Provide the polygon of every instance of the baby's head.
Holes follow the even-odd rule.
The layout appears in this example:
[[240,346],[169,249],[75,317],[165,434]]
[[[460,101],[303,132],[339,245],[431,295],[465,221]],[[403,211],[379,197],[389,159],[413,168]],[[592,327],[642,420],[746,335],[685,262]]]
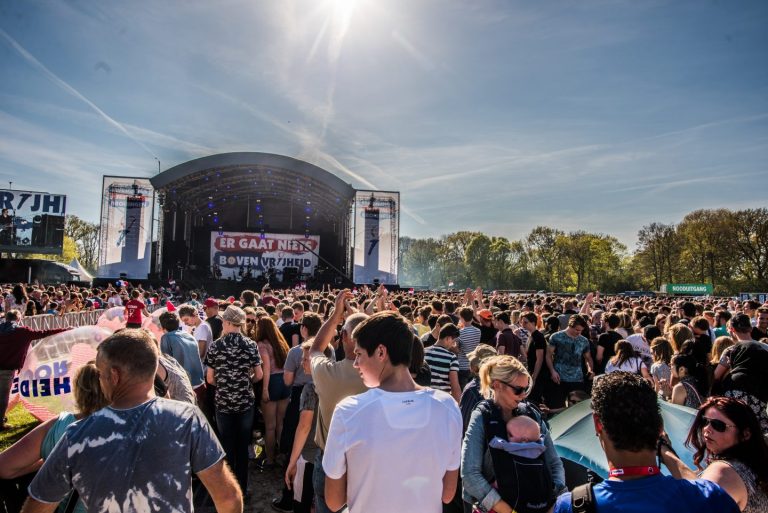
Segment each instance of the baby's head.
[[509,442],[514,442],[518,443],[527,442],[534,442],[539,440],[541,435],[539,423],[527,416],[521,415],[522,416],[513,417],[507,422],[506,427]]

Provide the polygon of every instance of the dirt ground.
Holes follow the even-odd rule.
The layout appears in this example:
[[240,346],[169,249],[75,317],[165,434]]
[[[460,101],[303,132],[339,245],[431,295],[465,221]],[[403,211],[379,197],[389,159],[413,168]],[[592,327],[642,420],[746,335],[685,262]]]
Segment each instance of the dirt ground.
[[[244,512],[249,513],[263,513],[276,511],[271,506],[272,499],[281,495],[283,483],[284,469],[278,468],[271,470],[261,471],[255,460],[251,460],[249,467],[249,484],[251,495],[251,499],[249,503],[245,504]],[[199,513],[215,513],[215,509],[212,505],[209,498],[202,499],[202,505],[198,495],[199,491],[196,489],[196,504],[195,511]]]
[[274,512],[270,505],[273,498],[280,496],[283,486],[284,469],[280,467],[273,470],[261,471],[252,460],[250,465],[249,478],[249,484],[251,492],[251,500],[249,504],[246,504],[245,511],[249,513],[259,513]]

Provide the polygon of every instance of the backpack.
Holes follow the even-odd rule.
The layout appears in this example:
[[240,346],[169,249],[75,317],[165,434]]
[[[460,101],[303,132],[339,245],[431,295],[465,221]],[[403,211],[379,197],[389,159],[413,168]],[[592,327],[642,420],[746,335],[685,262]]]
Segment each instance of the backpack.
[[[476,406],[482,412],[486,441],[493,465],[498,491],[504,501],[518,513],[545,513],[555,503],[554,486],[552,476],[543,454],[536,458],[528,458],[507,453],[503,450],[488,446],[492,438],[497,436],[507,440],[506,425],[503,419],[500,408],[491,401],[483,400]],[[521,403],[518,409],[519,414],[526,415],[542,425],[541,414],[530,404]]]

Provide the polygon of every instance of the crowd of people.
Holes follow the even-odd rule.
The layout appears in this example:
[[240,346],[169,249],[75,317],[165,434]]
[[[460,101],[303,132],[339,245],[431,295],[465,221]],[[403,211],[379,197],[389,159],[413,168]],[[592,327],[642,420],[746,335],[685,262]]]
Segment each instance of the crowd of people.
[[[140,326],[153,293],[128,287],[67,293],[120,299],[129,324],[101,344],[94,364],[104,397],[98,408],[82,406],[57,431],[58,445],[43,455],[37,448],[51,426],[44,424],[2,455],[0,467],[12,469],[3,477],[37,469],[26,511],[51,511],[74,490],[87,511],[97,504],[111,510],[191,508],[190,475],[197,474],[220,511],[240,511],[259,482],[249,482],[249,463],[254,457],[254,427],[264,436],[256,463],[263,469],[284,469],[285,488],[270,506],[279,511],[311,512],[441,511],[445,512],[688,511],[768,511],[768,306],[727,298],[628,298],[624,296],[484,293],[481,289],[452,292],[389,292],[386,287],[313,291],[299,289],[243,291],[238,298],[219,299],[196,294],[159,316],[163,334],[158,340]],[[608,480],[597,477],[569,492],[566,470],[555,448],[547,420],[576,403],[591,398],[595,430],[610,466]],[[698,469],[688,468],[665,435],[659,407],[663,400],[697,410],[687,441]],[[0,348],[17,329],[24,300],[15,296],[17,286],[6,300],[5,321],[0,324]],[[18,358],[0,373],[19,369]],[[38,287],[49,299],[56,289]],[[659,474],[663,464],[672,476]],[[104,475],[121,475],[119,483]]]

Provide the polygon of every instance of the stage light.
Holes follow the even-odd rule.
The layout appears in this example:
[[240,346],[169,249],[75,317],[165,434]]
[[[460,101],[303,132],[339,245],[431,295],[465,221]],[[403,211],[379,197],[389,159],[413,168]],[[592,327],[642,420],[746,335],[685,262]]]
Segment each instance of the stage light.
[[210,209],[214,208],[214,203],[212,202],[208,202],[208,208]]
[[213,219],[214,224],[217,224],[219,222],[219,218],[218,216],[214,216]]

